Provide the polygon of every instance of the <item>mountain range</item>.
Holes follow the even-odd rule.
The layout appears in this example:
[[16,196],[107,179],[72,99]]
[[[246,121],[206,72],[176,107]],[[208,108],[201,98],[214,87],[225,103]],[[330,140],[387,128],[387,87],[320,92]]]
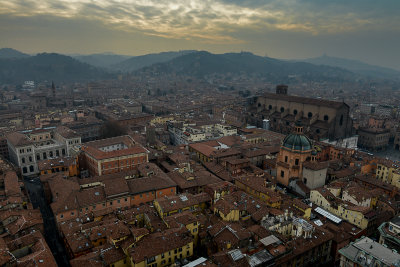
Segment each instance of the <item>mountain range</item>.
[[204,51],[199,51],[177,57],[167,62],[154,64],[136,71],[136,73],[147,73],[170,74],[190,76],[194,76],[199,78],[216,73],[219,74],[244,74],[254,76],[254,75],[272,82],[285,82],[292,78],[297,78],[301,77],[301,79],[318,81],[323,80],[354,80],[356,75],[350,71],[336,67],[324,66],[317,66],[309,63],[299,62],[289,62],[267,57],[261,57],[248,52],[218,54],[214,54]]
[[59,82],[73,82],[86,81],[111,78],[112,74],[100,69],[85,63],[83,63],[71,57],[52,53],[42,53],[34,56],[12,57],[0,58],[0,83],[20,84],[27,80],[39,81],[52,80]]
[[116,73],[131,73],[139,75],[172,74],[178,75],[193,76],[200,78],[214,74],[241,74],[258,77],[273,82],[284,83],[294,78],[303,80],[320,81],[352,81],[365,78],[370,79],[383,79],[400,80],[400,72],[392,69],[371,65],[359,61],[325,56],[300,60],[281,60],[268,57],[261,57],[248,52],[217,54],[213,54],[206,51],[196,51],[190,50],[165,52],[132,57],[107,53],[86,55],[75,55],[69,56],[52,53],[43,53],[32,56],[10,48],[2,48],[0,52],[0,83],[20,83],[26,80],[54,80],[60,82],[85,81],[114,78]]
[[373,65],[368,64],[357,60],[348,59],[323,55],[323,56],[312,58],[304,59],[298,61],[311,63],[317,65],[324,65],[338,67],[346,69],[356,73],[368,76],[374,77],[387,78],[389,79],[399,77],[400,72],[396,70],[384,67]]

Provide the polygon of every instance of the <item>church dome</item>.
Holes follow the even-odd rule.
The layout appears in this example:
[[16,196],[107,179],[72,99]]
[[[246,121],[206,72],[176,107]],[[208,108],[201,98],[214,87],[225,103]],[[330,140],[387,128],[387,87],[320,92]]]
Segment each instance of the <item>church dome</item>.
[[301,153],[306,152],[311,152],[312,148],[312,144],[309,138],[303,134],[303,128],[300,120],[295,123],[295,131],[285,137],[282,144],[282,148],[293,152],[297,152]]
[[311,142],[308,137],[302,134],[294,133],[286,136],[284,140],[282,145],[283,147],[293,151],[305,152],[309,152],[312,148]]

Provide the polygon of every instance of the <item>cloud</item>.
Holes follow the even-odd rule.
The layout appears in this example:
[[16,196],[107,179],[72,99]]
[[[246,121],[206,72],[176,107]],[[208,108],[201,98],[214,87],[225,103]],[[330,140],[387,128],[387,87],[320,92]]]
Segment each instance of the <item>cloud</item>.
[[101,50],[136,54],[140,53],[181,49],[204,49],[216,52],[248,50],[263,55],[267,52],[269,56],[284,57],[306,57],[325,52],[353,56],[366,61],[373,58],[375,62],[399,68],[400,56],[397,51],[400,44],[400,16],[396,13],[400,8],[400,0],[331,0],[327,1],[319,0],[39,0],[0,0],[0,46],[7,45],[24,50],[36,51],[53,50],[73,52],[93,51],[102,52]]
[[[383,10],[378,7],[375,12],[379,15],[372,14],[372,6],[381,6],[381,1],[377,4],[369,0],[365,0],[365,5],[371,9],[357,9],[363,2],[357,5],[338,0],[323,1],[311,0],[236,1],[200,0],[136,0],[132,1],[124,0],[104,0],[100,1],[82,0],[43,0],[39,1],[31,0],[9,0],[0,2],[0,14],[7,14],[15,16],[53,16],[74,19],[86,19],[100,22],[111,28],[128,32],[140,31],[150,35],[159,36],[164,38],[189,39],[211,43],[242,43],[247,41],[235,38],[231,33],[238,29],[259,29],[308,32],[315,35],[321,34],[354,31],[362,28],[387,26],[390,21],[394,25],[393,18],[382,16]],[[394,5],[394,1],[388,1]]]

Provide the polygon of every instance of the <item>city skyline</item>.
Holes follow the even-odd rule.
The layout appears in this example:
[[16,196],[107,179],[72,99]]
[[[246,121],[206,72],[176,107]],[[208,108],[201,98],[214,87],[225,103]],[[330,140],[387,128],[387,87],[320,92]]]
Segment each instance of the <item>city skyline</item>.
[[0,43],[0,47],[11,47],[27,53],[52,52],[67,54],[86,54],[108,52],[133,56],[164,51],[193,49],[198,50],[205,50],[216,53],[247,51],[264,56],[289,59],[299,59],[319,56],[325,53],[332,56],[361,60],[367,63],[393,68],[400,70],[400,55],[397,51],[400,43],[399,18],[396,14],[400,3],[396,1],[344,1],[338,0],[325,3],[310,0],[260,1],[138,1],[39,1],[0,1],[0,33],[3,37]]

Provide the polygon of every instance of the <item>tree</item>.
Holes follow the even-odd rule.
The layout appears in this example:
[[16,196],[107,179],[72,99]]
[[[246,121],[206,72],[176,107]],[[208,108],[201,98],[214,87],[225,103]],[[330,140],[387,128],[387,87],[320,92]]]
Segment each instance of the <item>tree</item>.
[[112,120],[105,122],[100,129],[101,138],[107,138],[119,136],[127,134],[127,132],[126,128],[121,126],[117,121],[110,121]]

